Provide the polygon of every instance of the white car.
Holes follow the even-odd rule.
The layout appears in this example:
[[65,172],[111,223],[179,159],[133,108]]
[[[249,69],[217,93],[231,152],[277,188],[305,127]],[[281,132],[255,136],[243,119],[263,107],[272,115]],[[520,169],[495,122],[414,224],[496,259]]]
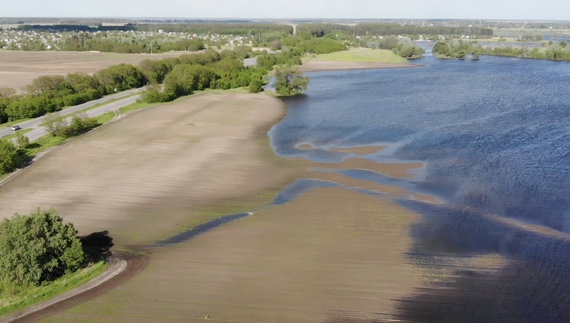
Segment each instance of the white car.
[[16,131],[21,129],[21,127],[19,125],[15,125],[11,127],[12,131]]

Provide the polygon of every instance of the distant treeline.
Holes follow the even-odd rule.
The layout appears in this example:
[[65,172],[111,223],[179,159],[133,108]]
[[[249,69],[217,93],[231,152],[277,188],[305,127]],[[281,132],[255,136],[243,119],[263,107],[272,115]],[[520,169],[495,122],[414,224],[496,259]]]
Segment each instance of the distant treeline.
[[184,55],[177,58],[167,58],[157,61],[144,60],[140,65],[153,84],[163,83],[164,87],[162,90],[158,85],[151,86],[144,92],[143,99],[148,102],[162,102],[171,101],[181,96],[191,94],[195,91],[207,89],[227,89],[243,87],[247,87],[248,91],[253,93],[262,91],[265,75],[277,65],[302,65],[301,56],[308,52],[315,53],[327,53],[347,49],[340,41],[322,38],[312,38],[308,39],[300,37],[291,36],[283,39],[282,49],[278,53],[264,52],[257,56],[256,67],[243,67],[242,60],[253,55],[250,46],[241,46],[232,51],[226,49],[220,53],[210,50],[203,53],[192,55]]
[[486,47],[484,51],[484,55],[498,56],[515,57],[537,59],[543,59],[559,61],[570,61],[570,47],[568,46],[566,40],[558,43],[553,43],[545,48],[541,48],[533,47],[535,48],[506,46],[502,47]]
[[102,31],[147,31],[157,32],[161,30],[165,32],[183,32],[197,34],[205,34],[210,33],[214,34],[243,36],[254,35],[269,32],[279,32],[285,34],[293,34],[293,27],[287,25],[275,24],[245,23],[163,23],[141,24],[133,24],[129,23],[121,26],[109,26],[99,25],[95,27],[87,25],[59,24],[57,25],[19,25],[16,29],[23,30],[33,30],[53,32],[78,31],[87,31],[91,32]]
[[[207,88],[226,89],[249,86],[253,83],[256,91],[260,91],[263,83],[263,76],[268,73],[266,68],[244,68],[243,59],[248,58],[253,54],[249,46],[239,46],[233,51],[225,50],[220,53],[210,50],[202,53],[158,60],[144,59],[138,67],[128,64],[119,64],[102,70],[92,75],[81,73],[72,73],[65,76],[57,75],[51,75],[41,76],[33,80],[32,84],[26,87],[24,94],[17,95],[14,89],[6,88],[0,88],[0,124],[22,119],[39,117],[47,113],[56,112],[67,106],[72,106],[100,98],[104,95],[140,87],[149,84],[165,83],[165,90],[161,94],[167,101],[182,95],[189,94],[193,91]],[[190,82],[185,73],[189,71],[193,72],[199,69],[201,73],[198,77],[196,83]],[[279,54],[289,56],[290,51],[285,54]],[[187,66],[201,66],[191,68]]]
[[141,19],[139,23],[153,23],[168,24],[191,23],[213,23],[217,24],[226,23],[242,23],[249,24],[254,22],[250,20],[219,20],[197,19]]
[[208,33],[226,35],[234,35],[241,36],[256,35],[268,32],[279,32],[285,34],[293,34],[293,27],[287,25],[273,24],[249,23],[185,23],[179,24],[137,24],[135,30],[140,31],[157,31],[162,30],[166,32],[184,32],[198,34],[206,34]]
[[425,27],[413,25],[403,25],[391,23],[369,23],[367,24],[360,24],[353,26],[334,24],[302,24],[297,26],[297,33],[309,33],[318,37],[335,32],[341,31],[348,34],[355,35],[377,35],[381,36],[390,35],[466,35],[493,36],[493,30],[489,28],[462,26],[455,27],[443,26],[429,26]]
[[0,20],[0,26],[3,24],[58,24],[81,25],[87,25],[94,26],[98,25],[102,23],[124,24],[129,23],[133,23],[136,21],[133,19],[117,18],[58,18],[36,17],[2,17]]
[[452,58],[463,59],[470,55],[475,59],[478,59],[484,50],[482,46],[478,44],[475,44],[469,41],[461,41],[440,41],[435,44],[432,50],[432,52],[436,58]]
[[[145,60],[139,65],[148,77],[151,84],[143,95],[143,100],[150,103],[171,101],[179,97],[191,94],[195,91],[209,89],[226,89],[246,87],[253,93],[262,91],[263,78],[267,73],[266,68],[244,67],[242,60],[252,55],[251,48],[247,46],[242,46],[233,51],[227,49],[219,53],[213,50],[209,50],[202,53],[190,55],[183,55],[177,58],[167,58],[160,60]],[[163,89],[157,84],[163,83]]]
[[80,31],[96,32],[97,31],[123,31],[136,30],[135,26],[129,23],[121,26],[107,26],[99,25],[96,27],[92,27],[88,25],[59,24],[53,25],[30,25],[26,24],[17,26],[17,30],[33,30],[40,31],[57,32]]
[[156,53],[172,51],[197,51],[205,49],[206,47],[203,41],[199,39],[177,38],[147,37],[131,37],[119,36],[95,35],[84,33],[78,33],[70,36],[64,40],[60,46],[60,50],[73,51],[94,51],[124,53]]
[[570,61],[570,48],[565,40],[558,43],[550,42],[550,45],[544,48],[532,47],[534,48],[507,46],[492,47],[494,46],[483,47],[478,44],[466,41],[438,41],[435,45],[432,51],[437,58],[456,58],[463,59],[470,55],[472,57],[477,59],[480,55],[499,56],[527,58],[538,59],[544,59],[562,61]]
[[100,98],[104,95],[144,86],[147,82],[147,77],[141,69],[129,64],[121,64],[99,71],[92,76],[82,73],[73,73],[66,76],[56,75],[41,76],[33,80],[32,84],[26,87],[26,94],[16,95],[14,90],[9,88],[0,88],[0,124],[15,120],[38,117],[48,113],[60,110],[66,106],[72,106]]

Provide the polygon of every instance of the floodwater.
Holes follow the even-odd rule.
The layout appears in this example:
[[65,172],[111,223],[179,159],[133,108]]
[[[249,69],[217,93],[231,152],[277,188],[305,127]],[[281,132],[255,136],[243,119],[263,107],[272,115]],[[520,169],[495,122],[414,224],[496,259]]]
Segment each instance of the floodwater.
[[[434,196],[445,202],[442,206],[403,199],[398,202],[421,215],[421,219],[409,229],[415,245],[409,250],[409,261],[432,273],[434,278],[414,294],[398,300],[398,319],[419,322],[570,322],[570,90],[570,63],[483,56],[480,61],[462,60],[438,60],[429,56],[416,62],[424,68],[347,71],[308,73],[312,81],[306,94],[286,99],[288,115],[268,132],[275,154],[284,157],[300,157],[315,162],[338,163],[355,156],[349,152],[331,151],[331,147],[387,146],[383,150],[359,157],[380,163],[423,162],[425,166],[417,170],[411,179],[399,179],[364,170],[342,170],[336,171],[350,177],[391,185]],[[324,183],[296,183],[301,191],[313,184],[319,187]],[[281,196],[297,196],[293,188]],[[302,149],[310,144],[313,149]]]

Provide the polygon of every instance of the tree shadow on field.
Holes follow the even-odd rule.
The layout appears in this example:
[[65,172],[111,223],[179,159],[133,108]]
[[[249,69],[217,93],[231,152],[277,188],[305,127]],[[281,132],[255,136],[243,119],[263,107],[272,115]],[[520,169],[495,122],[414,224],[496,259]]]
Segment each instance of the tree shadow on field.
[[84,236],[80,236],[79,238],[82,244],[82,248],[85,254],[85,263],[87,264],[94,263],[106,260],[112,255],[111,248],[114,244],[112,241],[113,239],[109,234],[107,230],[104,231],[96,232]]

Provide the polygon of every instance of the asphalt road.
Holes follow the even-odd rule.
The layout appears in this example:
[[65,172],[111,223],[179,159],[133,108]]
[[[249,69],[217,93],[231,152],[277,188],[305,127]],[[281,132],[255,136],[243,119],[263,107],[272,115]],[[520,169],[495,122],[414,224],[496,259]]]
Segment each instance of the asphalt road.
[[[116,99],[128,96],[136,92],[139,92],[145,88],[141,88],[137,89],[133,89],[107,96],[103,98],[91,101],[59,111],[61,116],[69,115],[82,110],[87,109],[95,105]],[[37,118],[22,122],[18,124],[21,128],[21,130],[29,129],[33,129],[33,130],[24,134],[32,141],[37,140],[38,139],[47,133],[45,127],[40,126],[44,121],[43,116]],[[116,111],[122,107],[134,103],[141,95],[137,95],[121,100],[90,110],[86,112],[89,117],[95,117],[110,111]],[[2,127],[0,130],[0,138],[13,134],[11,127]],[[243,62],[245,67],[251,66],[255,66],[257,62],[257,57],[253,57],[244,60]]]
[[[107,102],[116,99],[125,97],[142,90],[142,89],[134,89],[110,95],[103,98],[91,101],[75,106],[64,109],[59,112],[61,116],[69,115],[82,110],[87,109],[95,105]],[[18,123],[22,130],[27,129],[33,129],[33,130],[25,134],[31,141],[36,140],[47,133],[45,127],[41,127],[40,124],[44,123],[44,116]],[[134,103],[138,99],[140,95],[136,95],[131,97],[130,97],[90,110],[86,112],[89,117],[97,116],[105,113],[108,111],[115,111],[122,107]],[[0,138],[15,133],[11,129],[11,127],[2,127],[0,130]]]

